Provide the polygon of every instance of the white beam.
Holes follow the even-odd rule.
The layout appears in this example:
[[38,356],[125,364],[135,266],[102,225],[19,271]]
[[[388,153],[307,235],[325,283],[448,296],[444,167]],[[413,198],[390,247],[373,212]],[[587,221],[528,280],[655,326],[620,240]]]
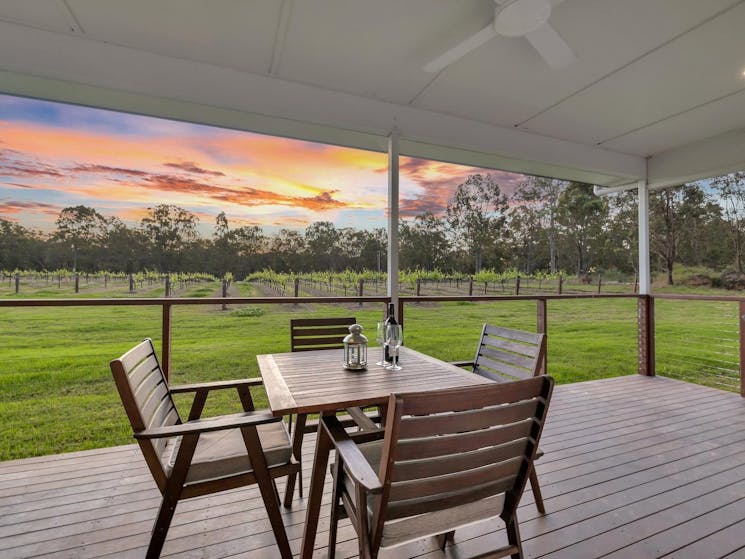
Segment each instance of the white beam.
[[399,277],[399,131],[395,126],[388,137],[388,256],[387,293],[394,305],[394,309],[398,309],[399,287],[398,281]]
[[[586,145],[427,110],[222,67],[137,50],[97,41],[87,37],[59,34],[0,21],[0,91],[33,97],[64,101],[223,126],[225,112],[241,115],[230,127],[324,142],[330,136],[338,138],[337,144],[384,151],[389,122],[396,121],[406,132],[407,143],[401,145],[401,152],[415,157],[450,160],[468,153],[472,163],[510,171],[537,174],[604,185],[613,185],[640,180],[644,171],[644,158]],[[181,105],[182,109],[172,109],[171,104]]]
[[650,294],[651,290],[650,267],[649,223],[649,188],[646,181],[640,181],[638,184],[638,262],[639,284],[639,293],[645,295]]
[[648,168],[648,179],[649,187],[653,189],[674,186],[702,179],[714,177],[736,171],[745,169],[745,131],[740,130],[726,133],[664,152],[650,157]]

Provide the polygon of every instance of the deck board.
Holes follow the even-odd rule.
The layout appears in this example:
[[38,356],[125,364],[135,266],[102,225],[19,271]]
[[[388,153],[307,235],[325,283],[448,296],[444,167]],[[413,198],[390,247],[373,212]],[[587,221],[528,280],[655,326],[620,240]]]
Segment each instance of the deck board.
[[[541,444],[546,455],[536,464],[548,514],[540,517],[527,490],[518,513],[526,558],[569,558],[745,557],[745,400],[734,394],[669,379],[631,376],[557,386]],[[0,463],[0,555],[4,559],[39,557],[80,559],[102,557],[142,558],[160,498],[137,447],[130,445]],[[177,559],[188,557],[273,559],[277,557],[273,534],[256,488],[244,488],[180,503],[162,556]],[[442,553],[431,538],[390,550],[380,557],[435,559],[443,557],[465,559],[507,542],[498,520],[465,527],[456,533],[456,545]],[[296,499],[292,508],[282,511],[293,551],[298,554],[305,515],[305,500]],[[337,558],[357,557],[355,533],[346,520],[339,529]],[[326,557],[329,488],[326,484],[315,557]],[[314,436],[307,436],[304,449],[306,488],[312,459]]]

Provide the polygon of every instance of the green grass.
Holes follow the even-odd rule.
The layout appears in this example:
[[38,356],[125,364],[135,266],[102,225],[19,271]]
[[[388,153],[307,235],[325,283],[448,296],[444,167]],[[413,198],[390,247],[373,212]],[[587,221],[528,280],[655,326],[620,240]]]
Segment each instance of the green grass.
[[[0,308],[0,337],[3,349],[0,364],[0,460],[130,443],[133,439],[110,373],[108,362],[145,337],[152,337],[160,351],[160,307]],[[372,340],[376,321],[382,318],[383,305],[370,305],[291,304],[232,307],[223,312],[219,305],[175,306],[172,314],[173,384],[259,376],[255,354],[289,351],[289,318],[297,316],[340,316],[354,314]],[[636,373],[636,299],[601,299],[549,301],[549,372],[560,384]],[[682,378],[715,384],[721,381],[721,360],[737,359],[737,305],[733,303],[658,301],[657,342],[658,371],[668,375],[668,368]],[[536,305],[528,300],[485,303],[406,304],[406,345],[445,360],[472,359],[482,322],[535,330]],[[206,414],[240,411],[235,394],[227,390],[208,402]],[[197,285],[182,295],[203,296],[218,294],[219,283]],[[235,284],[241,296],[257,295],[249,284]],[[57,296],[53,289],[43,288],[30,297]],[[700,371],[710,360],[712,374],[701,379]],[[265,394],[255,391],[257,406],[266,406]],[[183,413],[188,407],[187,396],[176,400]],[[108,296],[99,290],[94,296]]]

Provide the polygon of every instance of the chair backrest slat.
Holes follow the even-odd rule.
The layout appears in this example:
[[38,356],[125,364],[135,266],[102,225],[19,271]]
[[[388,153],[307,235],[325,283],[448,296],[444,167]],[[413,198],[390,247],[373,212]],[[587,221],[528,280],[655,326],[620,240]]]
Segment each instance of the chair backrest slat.
[[485,327],[485,333],[491,336],[503,337],[509,339],[514,339],[529,344],[539,344],[542,334],[533,333],[521,330],[507,328],[486,324]]
[[142,381],[138,382],[134,375],[130,375],[130,384],[133,388],[135,400],[137,401],[138,407],[142,408],[148,400],[155,389],[160,386],[164,386],[164,381],[159,371],[156,360],[151,355],[144,364],[151,362],[156,365],[151,369],[149,373]]
[[340,318],[326,318],[290,319],[290,330],[291,351],[307,351],[321,349],[330,349],[343,348],[343,338],[349,334],[348,327],[357,322],[354,317]]
[[534,416],[539,400],[526,400],[511,404],[458,412],[411,417],[401,424],[399,435],[399,441],[404,439],[436,436],[448,434],[457,434],[463,432],[489,428],[495,425],[500,421],[505,424],[523,420],[527,416]]
[[497,382],[503,382],[529,378],[541,374],[546,348],[546,341],[545,334],[538,334],[484,324],[482,331],[482,335],[474,362],[474,372]]
[[468,452],[454,454],[426,460],[415,460],[396,463],[392,476],[393,482],[445,475],[454,472],[476,468],[489,464],[503,461],[524,454],[529,439],[517,439],[502,445],[484,448]]
[[516,439],[528,437],[532,427],[532,421],[527,419],[517,423],[485,429],[425,438],[400,440],[398,444],[398,458],[402,460],[413,460],[429,458],[459,452],[468,452],[485,446],[503,444]]
[[128,371],[129,385],[136,389],[147,379],[151,377],[159,377],[158,367],[159,368],[158,359],[152,354],[147,356],[144,360],[139,363],[132,369],[124,369]]
[[397,482],[392,483],[389,503],[392,502],[424,498],[440,494],[463,491],[478,486],[485,485],[500,479],[514,478],[517,474],[524,457],[520,455],[506,460],[476,468],[451,472],[449,474],[421,479],[415,481]]
[[387,521],[440,510],[505,493],[504,506],[516,507],[528,476],[530,463],[534,458],[553,387],[553,379],[545,375],[534,378],[502,384],[482,385],[442,391],[392,395],[389,400],[389,408],[379,476],[383,484],[383,492],[373,511],[372,528],[373,541],[380,542]]
[[516,478],[510,477],[496,480],[488,484],[471,488],[463,492],[451,492],[439,494],[429,499],[422,499],[392,502],[387,505],[385,520],[393,520],[445,509],[465,504],[503,493],[514,487]]
[[123,368],[129,375],[134,370],[136,366],[146,359],[154,354],[152,343],[148,344],[143,342],[128,351],[119,358]]
[[[167,426],[182,423],[170,393],[151,340],[148,338],[126,353],[118,359],[113,360],[110,364],[116,385],[133,431],[138,432],[148,428]],[[164,459],[161,455],[167,443],[167,439],[157,439],[156,441],[148,440],[138,441],[146,461],[159,487],[163,490],[166,480]]]

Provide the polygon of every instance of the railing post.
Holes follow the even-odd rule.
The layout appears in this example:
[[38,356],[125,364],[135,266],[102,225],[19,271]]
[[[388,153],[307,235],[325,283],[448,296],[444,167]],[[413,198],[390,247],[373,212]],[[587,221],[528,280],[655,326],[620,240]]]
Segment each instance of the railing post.
[[745,398],[745,300],[741,300],[739,303],[739,345],[740,357],[739,361],[740,379],[740,388],[741,396]]
[[520,284],[521,280],[519,274],[516,278],[515,287],[515,295],[519,295],[520,293]]
[[135,289],[134,284],[134,279],[132,274],[130,272],[129,277],[129,292],[132,293],[133,293]]
[[18,294],[19,292],[20,282],[20,278],[19,274],[15,274],[15,293]]
[[561,295],[563,290],[563,277],[560,273],[559,277],[558,290],[558,294]]
[[399,298],[397,306],[397,311],[398,315],[397,319],[400,326],[403,328],[404,324],[404,300],[401,298]]
[[77,273],[75,273],[74,280],[74,291],[75,293],[79,293],[79,274]]
[[418,278],[416,280],[416,295],[417,297],[421,295],[421,280],[422,279]]
[[[226,279],[222,279],[222,298],[227,298],[228,290],[228,283]],[[223,311],[227,310],[227,306],[224,302],[221,307]],[[298,280],[296,278],[296,294],[297,292],[297,282]]]
[[170,276],[168,273],[165,277],[165,296],[166,298],[170,297],[171,293],[171,287]]
[[473,277],[469,277],[469,282],[468,295],[471,296],[473,295]]
[[647,376],[655,376],[655,359],[654,336],[654,300],[652,296],[648,295],[640,295],[638,298],[638,373]]
[[161,336],[162,342],[162,346],[161,367],[166,379],[168,381],[171,367],[171,303],[163,303],[162,308],[162,332]]
[[[363,297],[364,289],[364,279],[360,277],[358,287],[359,285],[359,297]],[[359,305],[361,307],[363,306],[363,302],[361,301],[360,300]]]
[[[538,334],[547,334],[547,299],[536,299],[536,306],[537,313],[536,322],[536,330]],[[541,365],[540,366],[540,374],[547,374],[547,357],[548,351],[546,351],[543,356]]]

